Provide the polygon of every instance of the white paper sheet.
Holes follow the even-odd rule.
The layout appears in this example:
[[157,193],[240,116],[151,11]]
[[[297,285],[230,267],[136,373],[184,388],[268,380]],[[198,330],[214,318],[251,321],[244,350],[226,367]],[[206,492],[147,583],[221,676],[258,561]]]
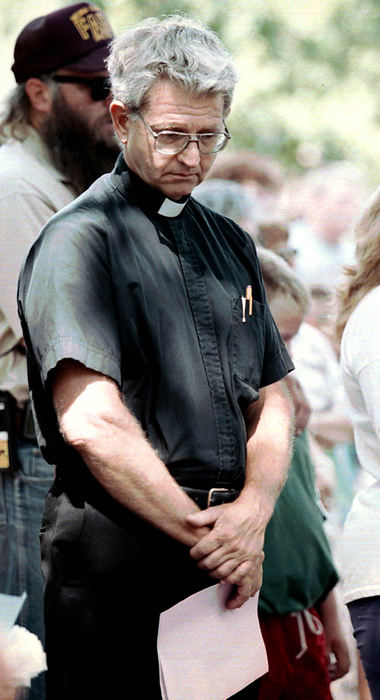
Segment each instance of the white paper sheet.
[[236,610],[228,610],[225,606],[231,587],[227,585],[215,585],[193,595],[161,614],[157,645],[160,668],[161,693],[164,700],[225,700],[268,671],[267,657],[257,617],[258,594]]
[[25,592],[20,596],[13,596],[6,594],[0,594],[0,632],[4,633],[10,631],[14,625],[21,610],[23,604],[27,596]]

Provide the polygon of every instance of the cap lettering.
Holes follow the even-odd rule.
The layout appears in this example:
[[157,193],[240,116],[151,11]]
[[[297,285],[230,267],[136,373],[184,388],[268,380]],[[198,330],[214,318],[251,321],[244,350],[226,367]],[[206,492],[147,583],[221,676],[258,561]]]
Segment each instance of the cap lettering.
[[81,8],[71,15],[70,19],[83,40],[87,40],[91,38],[97,42],[103,40],[112,38],[112,30],[107,20],[101,11],[94,6],[90,7],[85,7]]

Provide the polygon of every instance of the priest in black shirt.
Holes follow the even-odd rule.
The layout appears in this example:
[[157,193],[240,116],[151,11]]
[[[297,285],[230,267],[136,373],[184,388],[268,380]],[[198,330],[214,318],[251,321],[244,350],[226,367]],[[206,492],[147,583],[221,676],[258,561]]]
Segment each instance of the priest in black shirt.
[[191,190],[204,179],[217,154],[230,140],[226,124],[236,78],[229,55],[213,32],[184,17],[145,20],[115,41],[109,62],[114,98],[110,110],[123,150],[112,173],[99,179],[88,191],[50,220],[25,262],[19,284],[19,306],[28,352],[29,380],[41,448],[46,459],[57,466],[56,479],[47,501],[41,535],[45,582],[49,699],[128,697],[160,698],[156,644],[159,613],[187,596],[220,580],[234,585],[226,606],[232,609],[241,606],[260,588],[264,533],[286,474],[290,451],[291,409],[280,380],[293,368],[267,305],[254,243],[235,223],[191,199]]

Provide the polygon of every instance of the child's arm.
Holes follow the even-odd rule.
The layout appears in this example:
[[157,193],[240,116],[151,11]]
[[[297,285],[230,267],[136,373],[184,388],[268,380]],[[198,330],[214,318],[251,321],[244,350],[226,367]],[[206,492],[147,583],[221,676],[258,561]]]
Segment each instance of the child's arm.
[[331,590],[326,598],[318,607],[325,633],[328,659],[329,659],[329,671],[331,680],[335,680],[342,677],[348,672],[350,665],[348,647],[340,628],[334,590]]

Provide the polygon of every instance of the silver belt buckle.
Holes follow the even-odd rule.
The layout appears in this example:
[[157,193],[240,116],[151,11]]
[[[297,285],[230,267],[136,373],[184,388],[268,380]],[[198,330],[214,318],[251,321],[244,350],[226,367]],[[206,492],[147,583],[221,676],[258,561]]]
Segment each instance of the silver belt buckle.
[[213,493],[218,492],[229,492],[230,490],[231,489],[223,488],[211,488],[208,493],[207,504],[207,508],[211,506],[211,501]]

